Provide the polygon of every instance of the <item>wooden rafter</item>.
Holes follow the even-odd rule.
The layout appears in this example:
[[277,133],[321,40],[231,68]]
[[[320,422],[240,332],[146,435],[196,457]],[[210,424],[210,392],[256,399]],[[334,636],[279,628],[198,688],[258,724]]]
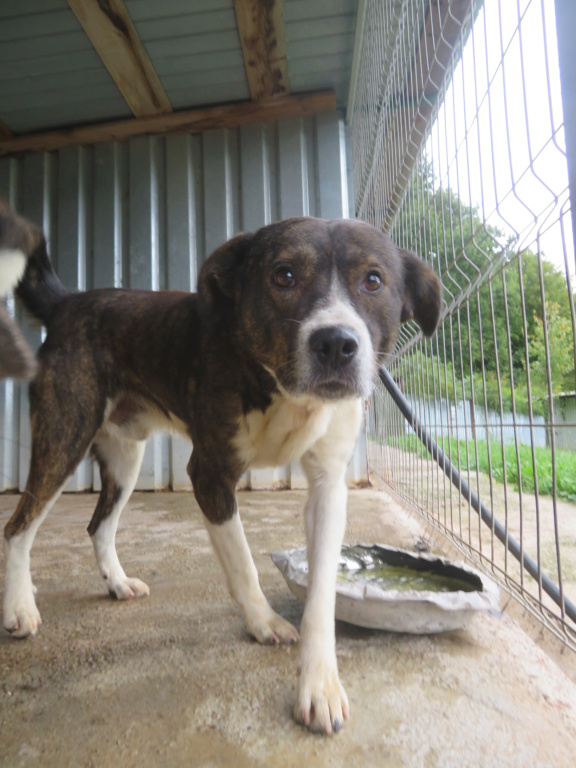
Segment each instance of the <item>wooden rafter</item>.
[[173,133],[197,133],[216,128],[235,128],[251,122],[270,122],[291,117],[304,117],[334,111],[336,107],[336,99],[333,90],[313,93],[280,97],[263,102],[245,102],[173,113],[143,118],[133,118],[114,122],[26,135],[4,139],[0,136],[0,156],[31,151],[54,151],[70,146],[87,145],[114,140],[123,141],[138,135],[157,135]]
[[270,98],[287,95],[290,91],[288,73],[283,8],[282,0],[234,0],[237,20],[252,101],[259,101]]
[[136,118],[171,112],[171,104],[149,59],[122,0],[67,0],[70,6]]

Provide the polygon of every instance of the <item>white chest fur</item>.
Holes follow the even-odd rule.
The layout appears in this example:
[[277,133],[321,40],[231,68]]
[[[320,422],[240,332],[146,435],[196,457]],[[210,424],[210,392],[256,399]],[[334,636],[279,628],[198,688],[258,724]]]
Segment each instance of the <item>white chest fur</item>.
[[327,432],[337,406],[333,404],[310,400],[293,400],[281,395],[275,395],[272,403],[265,412],[253,411],[241,419],[235,441],[236,447],[242,459],[248,467],[277,466],[287,464],[299,458]]

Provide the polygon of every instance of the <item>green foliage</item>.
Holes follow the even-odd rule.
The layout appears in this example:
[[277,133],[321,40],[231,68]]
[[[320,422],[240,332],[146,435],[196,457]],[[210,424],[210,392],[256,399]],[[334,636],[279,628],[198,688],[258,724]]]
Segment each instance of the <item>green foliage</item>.
[[[460,471],[481,472],[490,476],[497,481],[512,484],[517,491],[521,485],[523,492],[534,493],[537,481],[539,495],[551,495],[553,491],[552,453],[550,448],[535,448],[533,458],[531,446],[519,445],[517,457],[515,444],[506,445],[503,453],[501,444],[496,441],[490,441],[490,460],[487,441],[477,441],[475,449],[475,443],[451,438],[438,438],[437,443]],[[576,503],[576,453],[561,450],[555,452],[557,493],[558,497]],[[408,452],[417,454],[419,458],[429,456],[428,452],[416,435],[413,434],[402,438],[394,437],[387,440],[387,444]],[[536,468],[536,483],[534,473],[534,464]]]
[[[432,356],[447,367],[448,386],[440,384],[441,396],[453,401],[473,392],[477,402],[496,410],[511,411],[513,400],[517,412],[543,415],[547,415],[549,398],[544,338],[544,316],[546,320],[553,394],[576,389],[575,348],[570,310],[571,295],[565,275],[551,263],[528,250],[515,253],[513,240],[502,231],[483,222],[477,208],[464,205],[453,191],[436,186],[432,166],[424,160],[420,164],[407,193],[406,201],[395,222],[392,236],[400,245],[414,250],[429,261],[443,280],[445,299],[454,309],[436,338]],[[530,371],[531,391],[528,391],[527,370]]]
[[[575,387],[574,374],[574,345],[570,318],[566,316],[557,302],[546,302],[546,320],[548,343],[550,354],[550,368],[552,384],[552,390],[554,394],[565,391],[570,391]],[[535,316],[533,330],[529,342],[532,384],[539,390],[546,390],[547,384],[547,365],[545,347],[544,322],[541,317]]]

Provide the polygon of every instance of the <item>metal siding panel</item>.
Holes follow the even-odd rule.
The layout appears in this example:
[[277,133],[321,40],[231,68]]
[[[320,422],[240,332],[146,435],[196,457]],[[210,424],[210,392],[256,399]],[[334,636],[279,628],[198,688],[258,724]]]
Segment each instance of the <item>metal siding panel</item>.
[[204,219],[205,223],[205,258],[223,243],[235,234],[234,222],[237,218],[235,195],[236,191],[233,186],[233,146],[235,135],[224,128],[206,132],[203,136]]
[[[195,104],[223,104],[239,100],[246,100],[250,98],[248,88],[240,90],[238,83],[224,83],[207,86],[196,86],[188,85],[175,87],[170,90],[170,98],[174,110],[181,109],[187,109],[191,102]],[[194,76],[192,74],[185,79],[188,81]],[[168,92],[168,86],[164,89]]]
[[16,133],[23,133],[32,132],[38,124],[42,125],[43,130],[56,129],[68,124],[88,124],[132,117],[132,114],[121,97],[110,94],[100,99],[88,100],[78,97],[72,99],[71,103],[61,104],[56,108],[52,108],[51,104],[44,106],[30,106],[36,103],[36,99],[29,100],[18,109],[10,112],[6,110],[2,110],[2,121]]
[[0,43],[15,40],[21,40],[32,37],[37,38],[56,33],[63,34],[76,31],[78,27],[78,23],[66,6],[62,8],[45,13],[37,12],[31,15],[20,15],[9,18],[4,18],[0,27]]
[[[225,6],[215,10],[207,9],[203,12],[199,13],[189,9],[186,3],[180,5],[179,13],[173,14],[167,14],[163,2],[161,12],[159,7],[154,17],[147,20],[138,18],[137,6],[133,5],[136,15],[131,17],[142,41],[146,43],[153,40],[168,40],[175,37],[184,37],[188,39],[202,36],[208,33],[219,33],[237,29],[236,16],[232,2],[228,2]],[[239,35],[236,32],[237,43],[240,47]]]
[[0,4],[0,19],[10,18],[15,15],[30,15],[44,12],[61,10],[62,6],[62,0],[3,0]]
[[152,189],[156,172],[152,165],[151,139],[147,137],[139,137],[129,141],[129,183],[130,187],[129,204],[129,265],[128,284],[130,288],[145,289],[155,289],[159,283],[158,266],[158,249],[154,239],[158,221],[156,206],[156,196]]
[[[302,119],[288,119],[278,123],[278,201],[279,219],[288,218],[294,216],[304,216],[311,215],[310,206],[309,175],[308,171],[309,157],[308,125]],[[290,487],[294,489],[307,487],[307,482],[299,462],[294,462],[286,469]]]
[[[17,489],[19,485],[19,450],[20,430],[20,385],[11,380],[6,380],[0,383],[0,491]],[[0,160],[0,197],[9,201],[13,205],[17,205],[17,188],[18,164],[15,159],[4,158]],[[10,316],[14,317],[16,313],[13,297],[7,300],[7,308]]]
[[252,490],[267,489],[273,488],[278,490],[291,488],[291,466],[283,466],[274,468],[261,468],[249,470],[245,475],[246,479],[246,487]]
[[[123,204],[126,181],[125,164],[120,161],[126,157],[125,148],[114,142],[94,146],[94,170],[93,253],[91,282],[94,288],[107,288],[121,285],[126,224],[126,208]],[[93,491],[101,491],[101,480],[99,468],[95,463],[93,469]],[[124,166],[124,174],[118,169]]]
[[91,267],[92,239],[92,150],[81,147],[60,150],[58,160],[58,250],[56,263],[59,277],[69,290],[86,290],[87,271]]
[[[25,78],[33,78],[41,75],[65,75],[72,70],[77,73],[82,73],[98,67],[100,60],[94,49],[82,51],[59,51],[53,54],[44,56],[40,58],[23,59],[17,63],[17,73],[13,69],[5,75],[10,77],[10,81],[15,83],[19,81],[23,84],[27,83]],[[0,54],[0,61],[4,58]]]
[[284,15],[287,22],[301,22],[305,24],[312,18],[320,18],[324,19],[331,15],[342,15],[349,14],[355,16],[356,10],[357,0],[314,0],[314,3],[309,0],[284,0]]
[[[306,19],[305,21],[290,21],[286,18],[286,38],[289,61],[290,59],[290,42],[297,41],[309,40],[311,44],[311,50],[313,50],[315,40],[325,37],[342,36],[353,33],[355,18],[346,15],[342,16],[328,16],[318,15],[318,17]],[[312,8],[314,3],[309,3]]]
[[[69,290],[86,290],[86,272],[90,269],[92,246],[92,149],[80,147],[63,150],[58,154],[58,228],[57,269],[59,277]],[[80,491],[92,488],[93,480],[93,465],[90,458],[85,458],[66,484],[64,491]]]
[[101,94],[108,95],[110,83],[110,77],[106,70],[98,69],[98,59],[92,67],[82,69],[74,65],[73,69],[60,74],[62,85],[57,97],[53,95],[50,89],[53,84],[54,78],[53,74],[42,69],[32,75],[20,75],[9,80],[0,81],[0,95],[2,99],[3,109],[10,111],[22,104],[23,98],[27,100],[33,98],[36,106],[44,106],[70,102],[70,96],[77,93],[82,94],[85,99],[87,93],[93,96]]
[[0,473],[0,491],[13,490],[19,487],[19,452],[14,449],[18,446],[19,434],[19,395],[18,386],[13,380],[5,380],[0,387]]
[[280,219],[296,216],[309,216],[309,202],[307,152],[307,145],[303,122],[301,119],[289,119],[280,122],[278,132],[278,159],[279,207]]
[[[129,287],[134,288],[157,290],[164,281],[160,274],[160,266],[162,259],[163,218],[160,209],[160,197],[164,189],[160,179],[163,174],[162,154],[159,144],[160,140],[155,137],[140,137],[129,141],[129,168],[130,190],[129,218],[130,242]],[[148,441],[136,489],[142,490],[156,490],[167,486],[169,470],[167,438],[163,435],[155,435]]]
[[242,229],[246,231],[253,231],[270,223],[272,219],[270,181],[271,176],[268,143],[268,129],[266,125],[260,124],[252,124],[240,128],[241,164],[241,195]]
[[[0,192],[17,205],[16,192],[23,201],[22,212],[45,227],[57,270],[70,287],[86,284],[101,287],[124,284],[141,288],[195,288],[197,273],[206,256],[241,229],[252,230],[279,218],[310,213],[337,218],[347,213],[345,198],[346,183],[345,138],[340,118],[333,116],[284,121],[271,125],[245,126],[237,131],[217,130],[198,136],[173,136],[165,139],[142,137],[121,145],[114,143],[53,154],[26,155],[22,160],[0,160]],[[3,384],[0,411],[5,424],[2,465],[12,477],[4,482],[23,485],[28,470],[30,441],[27,387],[14,387],[12,410]],[[149,442],[137,488],[190,488],[186,468],[191,447],[187,439],[156,437]],[[255,470],[242,480],[250,487],[304,487],[306,483],[299,465],[272,470]],[[362,446],[354,457],[348,477],[357,483],[366,478]],[[24,323],[25,334],[36,346],[41,334]],[[97,471],[93,480],[95,489],[100,485]],[[10,452],[11,433],[17,442]],[[76,487],[87,487],[75,479]]]
[[[72,11],[65,3],[61,3],[55,11],[27,13],[24,6],[15,8],[3,19],[0,28],[0,100],[2,104],[2,120],[16,132],[23,132],[126,116],[131,113],[106,69],[95,52],[91,43]],[[74,67],[65,66],[71,62],[70,56],[74,57]]]
[[303,120],[303,127],[305,142],[306,173],[308,204],[309,216],[319,216],[317,186],[318,188],[318,153],[316,143],[316,124],[314,118],[312,117],[307,119]]
[[114,142],[105,144],[96,145],[94,149],[94,238],[92,282],[94,288],[119,287],[123,286],[124,263],[127,258],[127,201],[128,197],[127,174],[127,157],[126,146]]
[[[0,7],[0,100],[3,106],[3,121],[19,133],[129,117],[131,112],[72,11],[64,1],[5,2]],[[249,91],[232,0],[196,0],[192,3],[175,0],[160,3],[155,0],[126,1],[126,5],[148,55],[174,108],[189,108],[202,105],[249,99]],[[294,92],[334,87],[340,105],[345,105],[349,82],[349,63],[353,49],[357,0],[327,0],[291,2],[284,2],[284,12],[290,81]]]
[[[123,0],[134,22],[158,18],[160,7],[163,16],[169,16],[180,15],[182,12],[182,0],[162,0],[161,4],[156,0]],[[194,0],[193,5],[193,11],[198,14],[220,10],[228,10],[231,5],[231,0]],[[37,2],[40,0],[25,0],[26,3]]]
[[346,173],[346,186],[348,201],[348,207],[347,218],[355,218],[355,200],[354,183],[353,160],[352,131],[352,126],[345,125],[344,130]]
[[192,137],[185,135],[167,138],[166,143],[166,172],[167,176],[166,191],[167,229],[167,289],[195,290],[197,279],[197,265],[198,259],[196,225],[196,188],[195,179],[199,169],[194,166],[192,152]]
[[344,136],[344,127],[341,119],[335,113],[316,117],[316,138],[318,177],[318,215],[322,218],[332,219],[348,217],[349,206],[347,191],[346,160],[346,150]]
[[[253,124],[240,128],[241,166],[241,193],[242,227],[243,231],[254,231],[271,222],[270,163],[267,125]],[[288,467],[248,470],[241,484],[252,489],[278,487],[288,487],[290,482],[290,471]]]
[[[20,209],[23,215],[35,222],[42,225],[51,243],[54,239],[53,212],[44,192],[51,188],[51,181],[48,177],[53,171],[53,165],[44,153],[27,154],[23,159],[21,196],[22,204]],[[21,491],[25,489],[30,460],[31,432],[30,428],[28,384],[20,384],[20,426],[19,449],[19,487]],[[33,349],[37,349],[41,342],[41,332],[26,316],[24,312],[18,312],[18,321],[24,336]]]
[[[166,167],[167,181],[166,186],[167,232],[167,285],[168,289],[196,290],[199,257],[198,250],[197,223],[198,218],[196,189],[198,176],[200,172],[198,152],[193,152],[194,137],[184,135],[171,137],[166,140]],[[175,490],[188,490],[192,487],[186,470],[191,452],[191,441],[175,434],[169,441],[170,461],[170,487]]]
[[[352,55],[354,36],[353,29],[347,34],[315,38],[313,41],[296,39],[289,42],[289,67],[292,74],[292,67],[291,62],[298,62],[304,58],[321,57],[325,56],[346,55],[349,59]],[[325,69],[324,62],[318,59],[318,63],[322,65],[322,69]]]

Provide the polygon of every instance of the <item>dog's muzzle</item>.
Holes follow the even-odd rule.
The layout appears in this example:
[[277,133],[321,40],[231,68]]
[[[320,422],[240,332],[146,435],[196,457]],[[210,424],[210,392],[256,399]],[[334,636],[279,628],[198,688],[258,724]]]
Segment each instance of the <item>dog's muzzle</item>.
[[310,337],[309,344],[310,350],[318,366],[326,372],[337,372],[351,364],[356,356],[359,348],[359,338],[353,329],[341,326],[331,326],[315,330]]
[[362,389],[360,382],[362,377],[359,368],[361,368],[360,353],[361,341],[356,331],[350,327],[338,325],[332,325],[315,329],[310,335],[308,340],[309,380],[315,393],[325,399],[336,399],[359,396]]

